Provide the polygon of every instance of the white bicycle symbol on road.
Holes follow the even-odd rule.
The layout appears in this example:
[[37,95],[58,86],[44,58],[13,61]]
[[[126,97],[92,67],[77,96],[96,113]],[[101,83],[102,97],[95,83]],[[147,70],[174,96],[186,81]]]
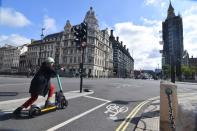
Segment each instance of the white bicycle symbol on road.
[[109,104],[107,107],[106,105],[107,111],[103,112],[106,113],[107,114],[108,113],[112,113],[108,116],[112,117],[116,117],[115,116],[120,113],[124,113],[128,111],[128,107],[124,106],[121,107],[115,104]]

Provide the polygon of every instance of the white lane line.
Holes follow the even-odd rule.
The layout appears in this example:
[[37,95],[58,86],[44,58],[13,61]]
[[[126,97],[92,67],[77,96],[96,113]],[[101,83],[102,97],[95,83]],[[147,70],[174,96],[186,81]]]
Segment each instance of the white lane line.
[[99,108],[100,108],[110,102],[106,102],[93,108],[89,110],[74,117],[68,120],[57,125],[53,127],[48,129],[47,131],[53,131],[58,129],[72,122],[73,121],[74,121],[92,112]]
[[89,96],[83,96],[85,97],[98,100],[107,102],[111,102],[112,101],[100,98]]
[[0,84],[0,87],[12,85],[20,85],[31,84],[29,83],[16,83],[14,84]]

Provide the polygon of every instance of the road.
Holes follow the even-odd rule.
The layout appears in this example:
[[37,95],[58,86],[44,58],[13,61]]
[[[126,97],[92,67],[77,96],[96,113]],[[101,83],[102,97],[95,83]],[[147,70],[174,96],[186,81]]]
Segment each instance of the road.
[[[1,103],[5,103],[5,106],[9,105],[10,100],[14,100],[18,101],[22,98],[28,98],[29,96],[28,90],[31,78],[16,78],[0,77],[0,130],[5,130],[30,131],[35,130],[37,131],[42,130],[85,131],[112,131],[121,129],[130,130],[134,130],[137,123],[139,119],[140,114],[146,107],[147,102],[145,102],[148,99],[158,96],[160,91],[159,87],[160,81],[150,80],[119,79],[118,78],[108,79],[100,78],[102,79],[84,79],[84,83],[83,87],[94,91],[90,94],[74,98],[68,98],[69,105],[66,109],[48,113],[31,119],[27,117],[20,118],[16,119],[9,113],[4,111]],[[78,78],[62,78],[63,91],[66,93],[79,90],[80,82]],[[56,79],[52,79],[52,82],[57,85]],[[10,108],[10,111],[14,110]],[[138,110],[134,111],[134,108]],[[132,115],[135,112],[135,116]],[[130,119],[131,115],[133,119]]]

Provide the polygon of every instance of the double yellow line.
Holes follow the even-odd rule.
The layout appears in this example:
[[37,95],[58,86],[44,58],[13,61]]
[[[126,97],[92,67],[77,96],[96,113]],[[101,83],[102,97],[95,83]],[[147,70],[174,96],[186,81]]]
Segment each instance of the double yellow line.
[[142,107],[149,102],[153,100],[158,99],[158,97],[153,97],[155,98],[151,98],[147,100],[142,102],[134,108],[126,118],[118,127],[116,130],[117,131],[125,131],[127,128],[130,122],[135,116]]

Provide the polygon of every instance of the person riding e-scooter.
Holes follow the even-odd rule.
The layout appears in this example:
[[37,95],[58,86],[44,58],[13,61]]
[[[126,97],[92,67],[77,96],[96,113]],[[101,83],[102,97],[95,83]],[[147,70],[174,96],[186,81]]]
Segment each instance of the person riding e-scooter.
[[29,92],[31,95],[31,97],[22,105],[16,109],[13,113],[15,115],[20,115],[21,112],[23,108],[27,108],[34,103],[37,99],[39,95],[43,96],[45,97],[48,92],[48,96],[45,105],[45,107],[52,105],[52,104],[51,100],[55,90],[55,86],[50,82],[50,78],[56,76],[56,72],[54,68],[54,62],[55,62],[53,58],[49,57],[42,63],[42,64],[40,68],[33,78],[31,82],[31,83],[30,87]]

